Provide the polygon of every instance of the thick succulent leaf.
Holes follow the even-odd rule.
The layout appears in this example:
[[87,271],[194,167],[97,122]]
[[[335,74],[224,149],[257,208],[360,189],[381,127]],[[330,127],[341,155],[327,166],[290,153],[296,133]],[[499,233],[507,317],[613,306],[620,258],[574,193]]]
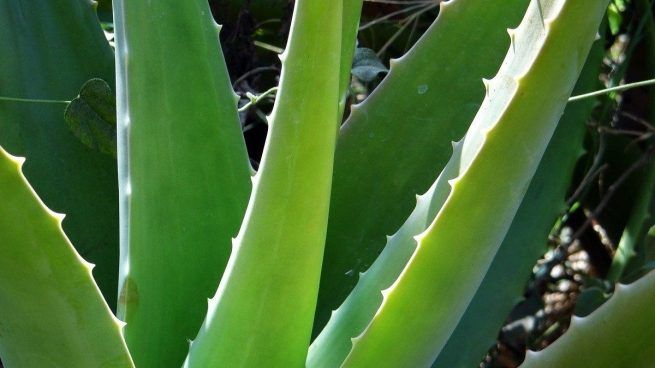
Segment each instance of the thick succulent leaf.
[[416,248],[414,237],[427,229],[450,193],[449,180],[457,176],[462,145],[455,143],[453,155],[454,159],[450,160],[439,177],[425,194],[417,197],[416,207],[402,227],[392,236],[388,237],[386,246],[381,254],[371,267],[365,272],[360,274],[360,279],[351,293],[341,306],[333,312],[330,319],[325,327],[310,346],[306,367],[339,367],[350,351],[352,347],[351,339],[361,334],[370,322],[384,300],[380,291],[393,283],[397,279]]
[[549,368],[553,367],[568,368],[588,367],[601,368],[618,368],[651,367],[655,361],[655,351],[652,347],[655,342],[655,315],[652,310],[655,303],[655,272],[651,272],[639,280],[629,285],[617,284],[613,297],[586,318],[573,317],[569,328],[565,334],[544,350],[537,352],[528,352],[526,359],[520,368]]
[[242,227],[234,242],[234,250],[216,295],[209,303],[209,313],[197,339],[192,343],[185,367],[301,367],[305,362],[312,326],[326,231],[338,115],[342,0],[298,0],[295,4],[294,17],[287,49],[282,56],[283,64],[279,91],[273,112],[260,170],[254,178],[253,191]]
[[[516,302],[522,298],[524,287],[536,261],[545,251],[548,236],[558,216],[566,209],[565,198],[576,163],[583,152],[583,145],[586,129],[586,125],[596,101],[592,98],[568,104],[517,213],[484,278],[471,302],[435,363],[432,367],[465,368],[476,366],[496,340],[497,334]],[[574,92],[582,93],[597,89],[599,71],[604,54],[603,43],[597,40],[592,50]]]
[[411,212],[416,194],[426,192],[452,153],[450,142],[461,138],[484,97],[484,87],[480,83],[481,78],[491,76],[498,68],[509,44],[506,28],[517,25],[530,0],[489,1],[485,0],[464,0],[455,2],[448,11],[439,15],[437,20],[409,53],[399,60],[392,61],[390,74],[363,104],[355,107],[340,132],[335,160],[335,170],[325,257],[322,271],[316,327],[317,331],[326,323],[332,310],[339,306],[356,283],[358,272],[365,271],[381,251],[387,234],[395,232]]
[[[486,81],[487,96],[463,141],[458,166],[458,176],[449,182],[452,189],[435,219],[426,231],[416,237],[417,247],[401,275],[383,294],[383,302],[373,319],[361,335],[353,339],[353,348],[344,363],[343,367],[376,366],[429,366],[441,351],[475,293],[507,232],[563,111],[595,37],[607,3],[594,0],[533,0],[521,25],[510,33],[512,44],[498,74],[491,81]],[[455,2],[442,3],[442,7],[455,6]]]
[[125,335],[136,364],[140,367],[180,366],[188,350],[188,340],[195,336],[206,312],[206,299],[215,291],[231,251],[231,238],[237,233],[250,190],[250,168],[237,114],[235,97],[230,85],[218,38],[218,27],[212,20],[207,0],[171,1],[135,1],[114,1],[118,74],[117,102],[118,116],[118,150],[121,216],[121,256],[119,314],[127,323]]
[[[47,205],[55,211],[68,214],[62,226],[81,254],[97,266],[94,273],[99,286],[111,306],[115,305],[117,285],[118,255],[118,203],[116,163],[112,157],[87,147],[72,133],[64,120],[65,104],[12,102],[0,100],[0,143],[12,154],[27,157],[25,175]],[[20,1],[1,0],[0,8],[0,96],[34,99],[57,100],[72,100],[82,86],[88,79],[101,78],[113,84],[114,76],[113,54],[98,23],[91,0]]]
[[122,323],[114,317],[96,285],[91,274],[92,266],[77,253],[62,230],[62,221],[65,216],[53,212],[45,206],[30,186],[21,171],[23,159],[13,158],[0,146],[0,243],[0,354],[6,367],[106,367],[127,368],[133,366],[121,333]]
[[[526,280],[516,276],[521,274],[528,275],[535,261],[544,251],[546,238],[557,216],[563,211],[565,194],[569,184],[569,180],[562,180],[562,174],[571,173],[581,152],[585,130],[585,123],[595,102],[590,99],[568,106],[546,151],[511,227],[479,289],[446,346],[435,363],[434,367],[470,367],[478,363],[493,341],[505,318],[520,295]],[[458,160],[451,160],[433,186],[423,195],[418,197],[416,207],[408,219],[394,235],[388,238],[387,244],[370,269],[360,275],[360,280],[346,300],[333,314],[327,325],[310,346],[307,367],[338,367],[351,348],[351,339],[361,333],[371,320],[382,302],[380,290],[388,286],[397,278],[415,250],[416,244],[413,237],[426,230],[443,204],[450,191],[446,181],[457,176]],[[598,71],[603,54],[602,45],[598,42],[594,53],[584,70],[576,90],[583,93],[596,87]],[[461,153],[461,145],[457,145],[453,156],[457,158]]]

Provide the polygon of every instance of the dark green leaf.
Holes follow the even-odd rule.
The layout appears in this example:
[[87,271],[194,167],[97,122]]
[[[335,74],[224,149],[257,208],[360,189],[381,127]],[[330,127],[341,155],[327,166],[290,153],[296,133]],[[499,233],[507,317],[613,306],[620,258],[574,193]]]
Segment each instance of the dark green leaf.
[[78,97],[76,98],[67,106],[64,117],[69,127],[75,136],[84,144],[90,148],[116,157],[116,100],[110,87],[104,80],[96,78],[88,81],[84,84]]
[[[70,131],[64,119],[64,105],[48,103],[16,103],[1,102],[0,107],[0,145],[13,155],[27,158],[23,169],[26,177],[45,204],[55,212],[66,214],[63,229],[82,257],[95,265],[93,275],[110,307],[115,307],[118,284],[119,233],[118,228],[118,187],[116,161],[110,156],[87,148]],[[77,94],[84,83],[93,78],[101,78],[113,86],[114,77],[114,55],[99,24],[92,2],[75,0],[28,1],[0,0],[0,95],[32,99],[69,100]]]
[[588,316],[590,314],[607,301],[609,297],[602,288],[598,287],[592,287],[586,289],[578,296],[574,310],[574,314],[577,316],[582,317]]

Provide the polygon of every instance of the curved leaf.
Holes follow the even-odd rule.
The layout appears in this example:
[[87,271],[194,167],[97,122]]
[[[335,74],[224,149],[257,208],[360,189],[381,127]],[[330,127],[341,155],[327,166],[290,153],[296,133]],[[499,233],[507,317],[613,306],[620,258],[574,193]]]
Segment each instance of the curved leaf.
[[605,368],[651,367],[655,359],[655,351],[652,347],[655,340],[655,315],[652,310],[655,303],[655,272],[651,272],[639,280],[629,285],[617,284],[613,297],[586,318],[573,317],[569,328],[565,334],[544,350],[537,352],[528,352],[526,359],[520,368],[549,368],[553,367],[570,368],[584,367]]
[[461,139],[484,97],[484,87],[480,83],[481,78],[491,76],[498,68],[509,44],[506,28],[517,25],[530,0],[457,0],[460,4],[441,14],[426,33],[402,59],[392,61],[390,72],[380,85],[361,105],[353,106],[350,116],[340,130],[337,146],[326,249],[321,276],[321,285],[315,328],[317,333],[327,321],[331,312],[341,304],[357,281],[357,274],[366,270],[381,251],[387,235],[397,230],[413,209],[415,195],[426,191],[434,181],[452,153],[451,141]]
[[0,146],[0,243],[0,354],[6,367],[105,367],[128,368],[133,366],[121,333],[122,323],[113,316],[95,283],[91,274],[92,266],[77,253],[62,230],[63,215],[56,214],[47,208],[30,187],[21,171],[23,161],[12,157]]
[[[533,0],[523,21],[517,29],[509,31],[512,42],[506,58],[496,77],[486,83],[488,94],[462,143],[458,177],[449,181],[452,190],[430,227],[415,238],[418,245],[408,264],[394,284],[382,292],[384,299],[380,308],[364,332],[353,340],[353,348],[344,363],[344,367],[371,366],[429,366],[443,348],[478,288],[496,252],[507,232],[574,86],[595,37],[607,3],[594,0]],[[442,7],[457,6],[455,2],[442,3]]]

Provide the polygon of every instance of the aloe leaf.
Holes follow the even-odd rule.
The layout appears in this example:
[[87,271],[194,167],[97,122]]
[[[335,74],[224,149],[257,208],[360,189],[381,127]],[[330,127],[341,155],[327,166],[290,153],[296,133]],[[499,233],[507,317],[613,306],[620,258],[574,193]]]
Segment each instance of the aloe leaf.
[[[441,354],[433,366],[438,367],[470,367],[478,363],[494,340],[497,332],[522,290],[526,280],[515,276],[521,274],[528,275],[536,259],[543,253],[546,239],[556,217],[563,211],[565,193],[570,183],[561,176],[571,173],[582,150],[586,121],[595,102],[589,99],[568,106],[547,149],[507,235],[479,289]],[[457,175],[461,145],[455,145],[454,159],[449,162],[437,180],[426,193],[418,197],[416,207],[408,219],[395,234],[388,238],[387,244],[370,269],[360,275],[360,280],[346,300],[334,313],[325,327],[310,346],[307,367],[338,367],[351,349],[351,339],[361,333],[371,320],[382,302],[381,290],[389,286],[398,277],[415,250],[416,244],[413,237],[426,230],[435,217],[450,192],[450,188],[446,182]],[[603,55],[602,45],[597,43],[593,55],[590,59],[576,88],[577,92],[587,92],[596,86],[599,66]]]
[[457,0],[446,13],[442,13],[427,32],[405,56],[392,62],[390,72],[379,87],[361,105],[355,106],[339,135],[335,160],[335,170],[325,257],[322,274],[316,327],[317,331],[326,323],[332,310],[339,306],[356,283],[358,272],[365,271],[381,251],[385,241],[385,236],[397,230],[410,213],[415,203],[414,196],[427,190],[446,163],[452,152],[450,142],[461,138],[484,98],[484,88],[479,82],[481,78],[491,76],[498,68],[509,44],[506,29],[517,24],[524,13],[529,0],[488,1],[484,0]]
[[[24,169],[25,175],[46,204],[55,211],[68,214],[62,226],[81,255],[97,265],[94,275],[110,306],[115,306],[117,283],[118,257],[118,219],[116,163],[112,157],[87,147],[72,134],[64,119],[65,104],[61,103],[31,103],[0,100],[0,143],[12,154],[28,157]],[[114,81],[113,54],[100,27],[91,1],[83,0],[19,1],[1,0],[0,8],[0,96],[31,99],[67,101],[73,99],[86,81],[93,78],[101,78],[108,81]]]
[[188,349],[188,339],[195,336],[206,312],[206,299],[215,291],[231,250],[230,239],[237,233],[250,190],[250,167],[237,113],[235,97],[230,85],[218,38],[218,26],[214,23],[206,0],[145,2],[119,0],[114,2],[117,58],[118,150],[121,214],[121,249],[119,315],[127,321],[126,340],[138,367],[156,367],[182,365]]
[[338,114],[342,1],[297,0],[295,6],[290,39],[282,57],[283,65],[279,92],[273,112],[260,170],[253,179],[253,191],[239,235],[234,240],[234,248],[226,272],[214,297],[209,302],[209,313],[197,338],[191,345],[185,367],[241,366],[246,367],[300,367],[304,364],[310,337],[318,287],[327,222]]
[[[374,366],[429,366],[442,349],[474,295],[509,228],[549,140],[553,133],[586,58],[607,5],[607,1],[587,0],[533,0],[523,21],[516,30],[510,30],[511,46],[498,74],[486,83],[488,94],[462,143],[458,177],[449,181],[452,190],[433,222],[426,231],[416,237],[417,248],[399,277],[383,294],[383,304],[362,334],[353,339],[353,348],[344,362],[343,367]],[[456,2],[441,3],[443,7],[453,6]]]
[[[526,282],[536,261],[545,253],[548,236],[556,220],[566,209],[565,198],[576,163],[582,154],[587,122],[596,103],[596,99],[588,99],[568,104],[514,219],[483,280],[454,331],[432,367],[465,368],[472,367],[479,363],[495,341],[499,331],[516,302],[521,300]],[[596,40],[573,94],[588,92],[597,88],[599,71],[604,54],[603,42]]]
[[0,243],[0,354],[6,367],[133,367],[121,333],[122,322],[116,320],[103,298],[92,277],[92,265],[86,262],[75,250],[61,228],[64,216],[49,210],[32,189],[21,171],[24,160],[11,156],[0,146]]
[[573,317],[569,328],[566,333],[547,348],[539,352],[529,351],[521,368],[558,367],[566,368],[571,367],[615,368],[624,367],[651,367],[655,359],[655,351],[652,347],[655,337],[655,316],[652,311],[655,300],[655,272],[651,272],[637,281],[629,285],[617,284],[613,297],[586,318]]
[[326,326],[316,338],[310,347],[306,366],[310,368],[315,367],[339,367],[350,351],[352,347],[351,339],[362,333],[379,308],[383,300],[380,290],[389,286],[400,274],[416,248],[415,236],[426,230],[445,201],[450,191],[447,182],[457,175],[462,144],[453,144],[453,159],[448,163],[439,177],[425,194],[417,197],[416,207],[407,220],[396,233],[387,239],[387,244],[380,256],[366,272],[360,274],[360,280],[346,300],[332,315]]

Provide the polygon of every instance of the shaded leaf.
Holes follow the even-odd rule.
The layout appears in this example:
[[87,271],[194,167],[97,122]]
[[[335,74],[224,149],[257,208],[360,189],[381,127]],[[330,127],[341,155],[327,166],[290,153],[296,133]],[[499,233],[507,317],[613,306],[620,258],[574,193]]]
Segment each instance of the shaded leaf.
[[583,290],[582,292],[578,297],[574,310],[574,315],[581,317],[586,317],[607,301],[609,295],[600,287],[593,287]]
[[352,74],[360,80],[364,82],[372,82],[379,74],[388,72],[388,70],[380,60],[373,50],[366,48],[357,48],[353,60]]
[[64,117],[69,127],[75,136],[85,145],[90,148],[116,157],[116,104],[115,97],[109,85],[103,79],[95,78],[86,82],[82,87],[79,95],[67,106]]

